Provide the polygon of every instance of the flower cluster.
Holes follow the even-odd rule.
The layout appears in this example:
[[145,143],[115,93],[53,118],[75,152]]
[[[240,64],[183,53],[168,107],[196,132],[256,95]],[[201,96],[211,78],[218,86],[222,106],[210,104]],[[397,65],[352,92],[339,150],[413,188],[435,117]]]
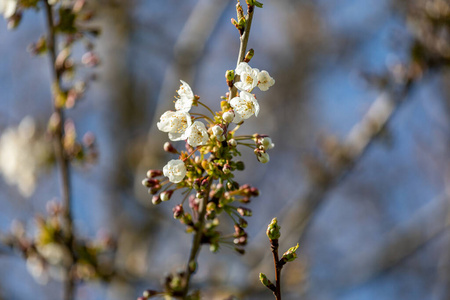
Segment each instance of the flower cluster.
[[[197,232],[201,230],[203,244],[210,244],[210,250],[214,252],[218,250],[221,244],[232,244],[237,252],[242,253],[247,242],[247,234],[245,230],[248,222],[243,218],[251,216],[251,210],[242,206],[236,206],[235,203],[247,204],[260,193],[257,189],[246,184],[241,185],[234,181],[234,171],[244,170],[244,162],[235,159],[241,155],[237,146],[249,147],[253,150],[258,161],[265,163],[269,161],[269,155],[265,152],[275,146],[268,135],[237,135],[236,131],[253,115],[257,116],[261,108],[252,90],[256,87],[265,92],[275,82],[267,72],[251,68],[247,63],[241,62],[234,71],[227,71],[226,77],[228,86],[235,85],[239,90],[235,97],[223,97],[221,104],[221,111],[215,112],[200,101],[200,97],[194,94],[189,84],[183,81],[176,93],[175,110],[167,111],[161,116],[157,126],[160,131],[167,133],[170,141],[185,141],[187,151],[180,151],[168,141],[164,146],[165,151],[179,156],[171,160],[160,170],[149,170],[143,184],[153,196],[152,203],[157,204],[170,200],[176,191],[181,191],[184,196],[183,200],[173,208],[174,217],[187,227],[187,232]],[[219,215],[224,212],[235,222],[234,232],[225,237],[216,229],[219,224]],[[192,108],[201,106],[207,109],[207,114],[192,112]],[[241,81],[237,81],[234,74],[240,75]],[[206,222],[205,226],[201,229],[202,222]],[[191,211],[186,210],[187,205]]]

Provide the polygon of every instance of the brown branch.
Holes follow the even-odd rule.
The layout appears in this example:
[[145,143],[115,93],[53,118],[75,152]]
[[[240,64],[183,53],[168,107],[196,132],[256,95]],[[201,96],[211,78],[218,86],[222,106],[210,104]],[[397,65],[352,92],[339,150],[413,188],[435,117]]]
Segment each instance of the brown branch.
[[190,254],[186,268],[184,287],[182,294],[183,299],[186,299],[189,289],[190,280],[191,276],[197,268],[197,258],[199,253],[201,249],[201,242],[203,235],[203,231],[205,223],[206,208],[208,203],[210,190],[212,179],[209,179],[208,186],[205,193],[205,196],[200,203],[199,208],[199,214],[197,223],[195,224],[196,232],[193,238]]
[[[68,236],[67,245],[72,255],[72,259],[75,258],[73,251],[74,234],[72,212],[71,211],[71,191],[70,170],[69,161],[65,153],[63,143],[65,118],[63,109],[56,103],[56,98],[53,94],[53,110],[59,122],[54,134],[54,147],[61,180],[61,191],[62,195],[63,215]],[[56,35],[53,17],[53,11],[51,5],[45,0],[43,2],[45,6],[48,35],[47,46],[49,53],[54,87],[55,85],[58,91],[61,83],[61,74],[57,71],[55,66],[57,57],[56,40]],[[74,279],[71,272],[74,261],[72,260],[72,265],[68,266],[66,272],[66,276],[64,292],[64,300],[71,300],[74,298],[75,284]]]
[[[254,6],[249,6],[247,18],[246,16],[246,24],[245,29],[243,33],[240,38],[240,46],[236,67],[240,64],[239,63],[243,62],[245,57],[246,53],[247,46],[250,34],[254,11]],[[237,92],[237,88],[233,85],[229,93],[229,97],[228,99],[229,101],[236,96]],[[235,82],[239,80],[239,75],[235,75]]]
[[273,292],[276,299],[277,300],[281,300],[281,271],[282,267],[280,264],[279,258],[278,251],[279,246],[278,239],[273,239],[275,240],[270,240],[271,246],[271,250],[273,257],[275,272],[276,287],[274,292]]

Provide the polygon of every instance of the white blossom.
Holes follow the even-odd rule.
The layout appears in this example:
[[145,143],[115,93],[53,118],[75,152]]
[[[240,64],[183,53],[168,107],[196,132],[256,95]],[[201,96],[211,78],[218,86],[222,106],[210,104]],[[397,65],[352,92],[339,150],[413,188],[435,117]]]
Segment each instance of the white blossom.
[[47,284],[47,283],[49,279],[47,271],[46,272],[44,261],[36,255],[31,255],[27,258],[26,263],[26,267],[28,271],[32,276],[38,283],[43,285]]
[[214,136],[218,137],[222,135],[223,135],[224,130],[223,129],[221,126],[217,125],[216,125],[212,127],[212,131],[214,135]]
[[212,127],[212,132],[214,136],[215,136],[218,141],[223,141],[225,140],[225,136],[223,135],[224,131],[222,127],[218,125],[216,125]]
[[57,243],[52,242],[42,245],[38,245],[37,248],[38,252],[45,258],[48,263],[55,265],[62,265],[66,266],[71,265],[72,261],[70,253],[68,249],[62,245]]
[[265,152],[259,152],[256,154],[257,156],[258,161],[262,163],[266,163],[270,161],[270,159],[269,154],[268,154]]
[[19,191],[23,196],[27,197],[31,196],[35,189],[37,179],[40,169],[44,166],[51,154],[52,149],[50,144],[38,137],[34,120],[30,117],[26,117],[21,122],[17,128],[13,127],[7,128],[0,137],[0,172],[3,176],[6,182],[10,185],[17,185]]
[[187,112],[191,109],[194,99],[194,95],[190,86],[185,82],[181,80],[180,80],[182,84],[177,92],[180,98],[175,102],[175,107],[177,111],[180,111]]
[[245,119],[250,118],[253,114],[258,115],[260,108],[258,103],[255,97],[251,94],[245,91],[241,91],[238,97],[231,99],[230,104],[233,109],[235,114],[234,123],[238,123]]
[[264,150],[268,150],[274,148],[275,144],[272,141],[270,137],[265,137],[261,140],[261,144]]
[[236,88],[237,88],[242,91],[246,91],[250,92],[251,91],[256,87],[258,83],[258,79],[257,79],[259,72],[259,70],[255,68],[251,68],[247,63],[243,62],[242,62],[237,66],[236,70],[236,74],[240,75],[240,79],[241,81],[234,84]]
[[223,112],[222,119],[227,123],[228,123],[232,122],[235,116],[233,112],[234,111],[228,111],[224,113]]
[[0,0],[0,14],[4,14],[3,15],[5,19],[11,18],[14,14],[16,10],[18,2],[18,0]]
[[206,144],[209,138],[209,136],[205,126],[202,122],[198,121],[195,121],[186,131],[187,141],[190,146],[195,147]]
[[177,141],[186,139],[186,132],[187,128],[191,126],[192,122],[190,115],[188,113],[181,111],[167,111],[161,116],[160,120],[157,124],[158,129],[164,132],[169,132],[169,139],[173,141]]
[[58,0],[48,0],[48,4],[50,5],[54,5],[58,3],[60,1]]
[[164,166],[163,171],[164,176],[168,177],[170,181],[174,183],[178,183],[182,181],[187,173],[185,165],[183,161],[179,159],[176,160],[171,160]]
[[263,70],[257,75],[257,84],[258,88],[262,91],[266,91],[272,86],[275,84],[275,80],[271,77],[267,71]]

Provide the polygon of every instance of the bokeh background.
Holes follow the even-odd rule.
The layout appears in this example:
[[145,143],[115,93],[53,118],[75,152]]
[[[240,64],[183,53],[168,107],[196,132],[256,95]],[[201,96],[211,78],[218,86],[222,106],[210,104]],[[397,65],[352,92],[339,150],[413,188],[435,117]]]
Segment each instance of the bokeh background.
[[[269,91],[258,95],[262,113],[246,122],[244,132],[269,134],[277,146],[270,152],[271,162],[261,165],[252,153],[243,149],[246,168],[237,178],[260,188],[261,196],[249,204],[254,214],[249,220],[247,253],[241,257],[225,247],[215,254],[202,250],[193,286],[203,291],[204,299],[224,299],[234,294],[239,299],[273,299],[272,294],[262,287],[256,275],[261,271],[272,275],[270,249],[264,231],[271,218],[278,217],[282,230],[281,251],[300,241],[300,258],[283,269],[284,299],[321,300],[450,299],[450,236],[448,231],[450,134],[449,77],[444,64],[439,62],[403,93],[391,93],[399,83],[392,79],[397,66],[410,63],[413,43],[418,39],[437,47],[439,56],[447,57],[450,32],[445,26],[439,27],[435,36],[426,33],[431,29],[426,18],[441,15],[449,21],[449,2],[442,0],[338,0],[326,1],[288,0],[267,1],[255,14],[249,44],[256,51],[251,66],[269,71],[277,82]],[[217,109],[226,89],[224,71],[235,67],[239,44],[238,33],[229,20],[235,16],[235,1],[217,0],[135,0],[131,1],[97,0],[91,2],[97,13],[94,23],[102,28],[102,34],[96,43],[96,52],[103,63],[94,70],[96,77],[82,101],[68,113],[80,134],[91,131],[96,135],[100,154],[98,163],[91,167],[73,166],[74,213],[77,235],[94,238],[100,232],[108,232],[119,242],[115,265],[125,276],[110,283],[91,282],[78,285],[77,299],[135,299],[147,288],[159,289],[162,274],[182,268],[188,257],[191,238],[170,211],[180,198],[154,207],[141,181],[149,168],[162,168],[171,157],[161,149],[167,135],[156,130],[156,122],[164,111],[170,108],[180,79],[187,81],[204,102]],[[26,47],[45,33],[44,18],[41,12],[27,11],[18,29],[9,31],[4,20],[0,20],[0,133],[9,127],[18,125],[25,116],[32,116],[43,129],[51,113],[49,58],[30,56]],[[35,214],[44,214],[46,202],[60,195],[57,171],[52,169],[42,171],[34,195],[26,198],[0,178],[0,232],[8,232],[14,219],[21,220],[33,231]],[[348,164],[334,172],[332,183],[320,183],[321,171],[338,146],[364,120],[369,109],[386,94],[395,96],[394,109],[382,131]],[[41,286],[30,276],[20,255],[8,250],[0,253],[0,299],[61,299],[61,283],[55,280]]]

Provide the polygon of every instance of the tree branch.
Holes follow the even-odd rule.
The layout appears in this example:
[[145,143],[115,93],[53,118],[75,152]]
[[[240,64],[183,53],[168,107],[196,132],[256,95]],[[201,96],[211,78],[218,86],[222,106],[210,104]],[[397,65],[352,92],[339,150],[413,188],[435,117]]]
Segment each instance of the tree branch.
[[[73,222],[71,208],[71,186],[69,165],[69,161],[64,151],[63,141],[64,133],[64,126],[65,118],[63,109],[56,102],[55,96],[53,94],[53,110],[59,121],[58,126],[54,134],[54,147],[56,156],[57,164],[59,168],[61,183],[62,203],[64,212],[63,214],[68,236],[67,245],[74,259],[73,247],[74,235]],[[56,39],[56,35],[53,17],[53,11],[51,5],[45,0],[43,2],[45,6],[47,24],[48,36],[47,45],[49,53],[51,66],[51,71],[53,78],[53,83],[59,91],[59,89],[61,82],[61,75],[56,69],[55,63],[57,58]],[[74,297],[75,283],[72,275],[71,274],[72,265],[67,267],[66,274],[64,297],[65,300],[72,300]]]

